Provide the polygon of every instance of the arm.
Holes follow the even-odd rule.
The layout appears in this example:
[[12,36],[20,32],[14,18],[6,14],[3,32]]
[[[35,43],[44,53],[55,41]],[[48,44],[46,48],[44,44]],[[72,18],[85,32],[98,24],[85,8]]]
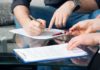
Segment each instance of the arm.
[[67,20],[70,15],[74,9],[75,7],[75,5],[73,1],[67,1],[57,9],[54,13],[49,25],[49,28],[50,30],[55,23],[55,25],[57,28],[65,27],[66,23]]
[[[80,3],[81,6],[80,9],[82,11],[88,11],[95,10],[99,8],[97,3],[96,0],[80,0],[81,5]],[[99,0],[99,2],[100,2],[100,1]]]
[[31,0],[13,0],[12,7],[13,14],[14,14],[19,22],[22,26],[26,23],[28,23],[30,21],[29,14],[29,8]]
[[[58,28],[65,27],[66,23],[66,22],[68,18],[75,8],[76,6],[73,0],[68,0],[70,1],[67,1],[62,5],[55,11],[53,16],[51,20],[49,25],[49,29],[51,29],[54,24],[56,24],[54,25]],[[95,0],[79,0],[80,2],[80,9],[78,10],[83,11],[89,11],[93,10],[98,9],[98,8],[97,4]]]
[[71,39],[68,44],[69,48],[68,47],[69,50],[79,46],[81,45],[94,46],[100,44],[100,33],[91,33],[89,34],[85,34],[77,36]]
[[16,6],[13,11],[14,13],[14,14],[19,22],[22,26],[22,27],[26,24],[30,22],[31,20],[29,17],[29,11],[27,7],[26,6],[18,5],[20,6]]
[[74,35],[78,35],[83,34],[92,33],[97,31],[100,30],[100,17],[99,19],[98,17],[94,19],[90,19],[81,21],[74,25],[69,29],[71,34]]
[[12,7],[13,12],[15,16],[26,32],[27,33],[30,35],[40,35],[45,27],[45,21],[41,19],[38,19],[38,21],[34,20],[31,20],[29,10],[29,8],[31,0],[13,0]]

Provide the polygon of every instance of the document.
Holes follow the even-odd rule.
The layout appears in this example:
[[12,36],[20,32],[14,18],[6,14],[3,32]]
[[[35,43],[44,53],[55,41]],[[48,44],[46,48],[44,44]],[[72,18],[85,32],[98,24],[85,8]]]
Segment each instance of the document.
[[49,32],[46,28],[44,31],[41,35],[37,36],[31,36],[26,33],[23,28],[19,28],[21,29],[16,29],[10,30],[10,32],[18,34],[23,35],[27,37],[29,37],[35,39],[50,39],[60,36],[64,35],[62,34],[53,36],[54,34],[62,32],[60,33],[64,33],[64,30],[56,29],[51,29]]
[[79,48],[76,48],[72,50],[67,50],[67,46],[68,48],[67,44],[61,44],[59,45],[46,46],[42,47],[29,48],[21,49],[14,49],[13,51],[15,52],[16,56],[20,57],[25,63],[34,62],[43,61],[47,60],[51,60],[64,58],[68,58],[82,56],[88,55],[86,54],[88,53]]

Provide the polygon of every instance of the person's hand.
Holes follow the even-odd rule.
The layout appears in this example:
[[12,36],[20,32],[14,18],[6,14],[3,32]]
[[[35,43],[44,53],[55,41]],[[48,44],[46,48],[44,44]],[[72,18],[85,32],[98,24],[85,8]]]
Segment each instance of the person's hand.
[[74,6],[74,3],[71,1],[64,3],[62,6],[55,11],[53,16],[50,22],[48,30],[49,29],[50,30],[54,24],[56,24],[54,25],[58,28],[65,27],[67,19],[73,10]]
[[89,34],[85,34],[77,36],[71,39],[68,44],[69,47],[67,48],[70,50],[81,45],[93,46],[99,44],[100,38],[100,33],[91,33]]
[[25,23],[27,24],[23,26],[23,27],[27,34],[31,35],[32,36],[40,35],[43,31],[43,29],[44,29],[46,25],[46,21],[41,19],[37,19],[37,21],[33,20],[29,21],[31,22]]
[[78,23],[72,26],[69,30],[72,35],[77,35],[91,33],[96,32],[96,30],[100,30],[100,19],[98,18],[94,19],[90,19],[78,22]]

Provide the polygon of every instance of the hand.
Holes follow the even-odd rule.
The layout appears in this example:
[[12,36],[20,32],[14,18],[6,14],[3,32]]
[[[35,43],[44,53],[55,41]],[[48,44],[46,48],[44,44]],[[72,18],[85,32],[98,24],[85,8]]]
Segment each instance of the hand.
[[71,39],[68,44],[69,47],[67,48],[70,50],[80,45],[84,45],[93,46],[99,44],[100,38],[100,33],[93,33],[89,34],[85,34],[77,36]]
[[43,28],[44,29],[46,25],[46,21],[41,19],[37,19],[37,21],[33,20],[29,21],[31,22],[26,23],[25,27],[24,25],[23,27],[26,32],[30,35],[33,36],[39,35],[43,32]]
[[54,23],[57,28],[65,27],[66,23],[66,21],[69,16],[73,10],[74,6],[74,3],[71,1],[64,3],[61,7],[56,10],[50,22],[49,29],[51,29],[53,25]]
[[94,19],[92,19],[81,21],[71,27],[69,30],[72,35],[77,35],[90,33],[97,32],[95,31],[100,29],[100,19],[98,18]]

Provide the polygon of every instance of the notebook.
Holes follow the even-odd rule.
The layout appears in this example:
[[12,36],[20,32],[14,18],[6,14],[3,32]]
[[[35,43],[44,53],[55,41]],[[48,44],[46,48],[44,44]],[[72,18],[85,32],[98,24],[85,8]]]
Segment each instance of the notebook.
[[50,39],[60,36],[64,35],[66,34],[54,35],[54,34],[62,32],[60,33],[64,33],[64,30],[56,29],[51,29],[49,32],[46,28],[44,31],[41,35],[37,36],[31,36],[26,33],[23,28],[18,28],[20,29],[16,29],[10,30],[10,32],[18,34],[23,35],[27,37],[29,37],[35,39],[43,39],[41,40],[46,39]]
[[57,59],[68,58],[75,57],[84,56],[88,55],[86,54],[88,53],[79,48],[76,48],[72,50],[67,50],[67,46],[68,48],[67,44],[68,43],[64,44],[57,45],[47,46],[41,47],[29,48],[19,49],[15,49],[13,50],[16,56],[20,58],[24,63],[35,62],[51,60]]

